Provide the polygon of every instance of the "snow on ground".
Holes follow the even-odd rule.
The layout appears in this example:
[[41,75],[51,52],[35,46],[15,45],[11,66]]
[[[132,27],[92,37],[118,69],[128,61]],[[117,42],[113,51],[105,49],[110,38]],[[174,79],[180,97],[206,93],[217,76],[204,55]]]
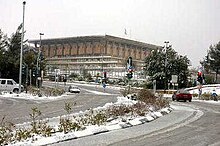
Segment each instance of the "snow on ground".
[[[165,108],[159,111],[152,111],[148,114],[146,116],[138,117],[133,118],[129,117],[126,122],[122,122],[122,119],[115,119],[110,122],[106,123],[106,125],[97,126],[97,125],[86,126],[86,129],[81,131],[73,131],[66,134],[62,132],[58,132],[54,133],[49,137],[45,137],[38,135],[35,136],[36,140],[34,140],[34,141],[30,139],[19,142],[10,145],[18,146],[19,145],[45,145],[63,141],[70,139],[78,138],[82,137],[96,134],[106,132],[113,130],[129,127],[141,124],[152,121],[162,116],[166,113],[167,114],[173,110],[174,108],[174,111],[177,107],[173,106],[175,107],[169,108]],[[0,97],[7,98],[16,98],[34,100],[55,100],[63,97],[64,96],[68,96],[67,94],[61,95],[63,96],[51,97],[44,97],[46,96],[40,97],[31,95],[25,93],[17,94],[1,93]],[[107,108],[112,105],[117,105],[124,104],[129,105],[134,104],[138,101],[135,101],[128,99],[124,97],[117,97],[117,100],[118,99],[116,103],[107,103],[102,107],[98,107],[92,110],[102,110]],[[60,119],[60,115],[59,117],[55,117],[45,120],[49,120],[48,125],[50,125],[57,128]],[[214,87],[210,88],[210,87],[207,89],[203,89],[204,93],[205,91],[207,92],[215,89],[220,96],[220,88],[218,87]],[[21,124],[17,124],[18,127],[26,127],[31,124],[27,122],[26,122]],[[85,113],[89,111],[81,111],[78,113],[74,113],[69,115],[69,116],[86,114]],[[203,101],[197,100],[197,101],[210,103],[213,104],[219,104],[220,106],[220,102],[212,101]],[[108,95],[108,93],[101,92],[95,91],[88,91],[97,94]],[[164,95],[164,97],[170,97],[173,95]],[[197,89],[196,88],[194,92],[196,92]]]
[[211,104],[215,104],[220,105],[220,101],[207,100],[197,100],[195,101],[203,102]]
[[[34,95],[27,93],[21,92],[23,93],[18,94],[6,92],[0,92],[0,97],[9,98],[25,99],[28,100],[54,100],[62,98],[68,96],[70,94],[75,95],[73,94],[68,92],[60,96],[44,96],[40,97],[36,95]],[[113,95],[113,94],[102,92],[91,90],[84,89],[88,92],[99,95]]]
[[[212,85],[202,85],[202,89],[201,87],[202,91],[202,94],[207,93],[205,94],[210,94],[208,93],[212,94],[214,92],[218,95],[220,95],[220,84],[214,84]],[[199,94],[199,88],[197,87],[193,87],[191,88],[187,88],[191,94]]]
[[61,98],[68,95],[65,94],[60,96],[48,96],[50,97],[44,96],[40,97],[36,95],[36,96],[26,93],[22,92],[24,93],[17,94],[13,93],[12,94],[7,92],[2,92],[0,95],[0,97],[9,98],[25,99],[30,100],[55,100]]
[[[51,135],[53,136],[48,137],[44,137],[39,135],[35,135],[34,138],[37,138],[33,141],[31,138],[23,141],[12,144],[10,144],[15,146],[22,145],[45,145],[58,142],[63,141],[70,139],[78,138],[82,137],[96,134],[118,129],[125,128],[141,124],[152,121],[157,118],[158,118],[164,115],[161,114],[167,114],[173,110],[170,108],[165,108],[160,111],[152,111],[148,114],[146,116],[138,117],[122,117],[118,119],[114,119],[104,125],[99,126],[97,125],[86,126],[86,129],[81,131],[74,131],[67,133],[69,134],[65,134],[62,132],[56,132]],[[41,97],[35,96],[28,94],[23,93],[19,94],[15,94],[3,93],[0,97],[9,98],[16,98],[34,100],[52,100],[60,98],[64,97],[63,96],[53,97]],[[120,104],[130,105],[134,104],[138,101],[131,100],[125,97],[117,97],[117,102],[113,103],[106,103],[103,107],[99,107],[92,109],[95,111],[103,110],[113,105],[122,105]],[[55,117],[48,119],[44,119],[50,122],[46,123],[56,129],[58,129],[59,119],[60,121],[60,115],[59,117]],[[90,111],[88,110],[84,111],[80,111],[79,113],[74,113],[67,116],[73,117],[73,116],[82,115]],[[30,127],[30,122],[26,122],[24,123],[18,124],[15,126],[20,127]],[[126,119],[126,121],[122,123],[122,119]],[[103,94],[100,92],[93,92],[99,94]],[[64,117],[68,115],[63,115],[63,117]]]

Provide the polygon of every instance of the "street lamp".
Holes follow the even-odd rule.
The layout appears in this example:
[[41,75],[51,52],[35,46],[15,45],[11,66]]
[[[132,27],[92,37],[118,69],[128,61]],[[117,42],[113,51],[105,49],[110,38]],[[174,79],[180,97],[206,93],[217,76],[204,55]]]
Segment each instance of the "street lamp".
[[165,42],[165,47],[164,45],[165,51],[165,65],[164,63],[165,69],[164,68],[165,77],[165,89],[166,91],[167,83],[167,49],[171,47],[172,46],[167,44],[169,44],[169,41],[165,41],[164,44]]
[[39,33],[40,37],[40,42],[38,51],[37,62],[37,71],[36,82],[36,86],[39,87],[39,82],[38,81],[39,79],[38,78],[40,73],[38,72],[40,71],[39,62],[41,51],[41,44],[42,46],[41,40],[41,36],[45,34],[43,33]]
[[24,20],[25,10],[25,6],[26,2],[24,0],[23,2],[23,14],[22,29],[21,42],[20,57],[20,63],[19,78],[19,93],[21,93],[21,89],[22,75],[22,65],[23,51],[23,46],[24,32]]

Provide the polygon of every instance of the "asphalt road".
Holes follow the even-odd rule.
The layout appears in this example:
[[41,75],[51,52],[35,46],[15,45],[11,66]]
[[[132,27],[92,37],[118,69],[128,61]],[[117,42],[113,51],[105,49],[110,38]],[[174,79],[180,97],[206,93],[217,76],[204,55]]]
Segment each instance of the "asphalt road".
[[72,140],[54,144],[52,145],[59,146],[77,145],[80,146],[104,146],[108,145],[115,146],[209,146],[220,146],[220,109],[219,105],[215,105],[193,101],[191,103],[177,102],[171,103],[175,110],[174,110],[169,114],[149,123],[147,123],[129,128],[112,131],[105,133]]
[[[172,102],[171,104],[177,108],[170,113],[152,122],[129,128],[111,131],[106,133],[85,137],[64,142],[55,144],[54,145],[80,145],[84,146],[99,145],[141,146],[208,146],[206,145],[215,146],[220,146],[220,106],[218,105],[193,101],[191,102]],[[105,89],[105,92],[102,87],[87,86],[81,85],[80,87],[82,92],[79,94],[74,94],[68,95],[58,100],[42,101],[37,101],[22,99],[12,99],[0,98],[0,120],[6,114],[6,120],[15,123],[20,123],[30,121],[29,115],[32,107],[38,107],[42,113],[42,118],[58,116],[65,114],[64,105],[65,102],[72,102],[77,104],[73,108],[73,112],[83,111],[87,109],[104,105],[105,103],[117,101],[115,97],[119,94],[119,90],[110,88]],[[108,93],[113,93],[115,94],[106,95],[96,94],[89,91],[96,91]],[[47,83],[53,86],[55,84]]]
[[[48,118],[60,116],[66,114],[67,114],[65,110],[64,109],[65,102],[73,103],[77,103],[72,107],[72,112],[77,112],[86,110],[92,108],[105,105],[105,103],[113,102],[117,101],[116,97],[120,94],[118,89],[112,89],[106,88],[105,90],[100,86],[90,86],[80,85],[81,93],[77,94],[69,94],[61,98],[56,100],[40,101],[24,99],[3,98],[0,94],[0,120],[5,116],[6,116],[6,120],[15,124],[20,123],[26,122],[31,120],[29,115],[31,112],[31,108],[36,107],[42,112],[41,118]],[[106,95],[97,94],[90,91],[98,91],[104,93],[112,93],[108,95]],[[49,82],[45,84],[48,86],[54,86],[54,82]],[[61,82],[59,88],[63,88],[64,87],[62,83]]]
[[[206,146],[210,145],[215,146],[219,146],[220,144],[220,106],[218,105],[209,104],[205,103],[197,102],[194,101],[190,106],[200,110],[203,112],[203,115],[197,120],[189,123],[180,127],[174,128],[174,130],[168,131],[164,130],[164,132],[159,133],[155,135],[144,135],[129,139],[120,141],[112,144],[113,145],[140,146],[146,146],[144,145],[153,146]],[[187,105],[184,102],[183,105]]]

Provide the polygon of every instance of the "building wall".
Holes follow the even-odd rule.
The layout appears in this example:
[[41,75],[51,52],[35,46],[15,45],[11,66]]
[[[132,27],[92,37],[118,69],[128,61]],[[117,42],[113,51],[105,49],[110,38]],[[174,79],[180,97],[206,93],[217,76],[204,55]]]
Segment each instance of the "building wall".
[[66,65],[70,69],[74,70],[78,70],[83,68],[88,69],[89,72],[93,72],[99,70],[105,69],[111,71],[113,67],[118,68],[118,71],[122,71],[125,70],[126,63],[127,59],[131,56],[136,66],[135,70],[140,70],[142,69],[145,57],[149,54],[152,49],[157,49],[159,46],[145,44],[140,42],[114,37],[109,36],[95,37],[91,36],[89,37],[80,37],[80,40],[78,37],[69,39],[69,38],[60,39],[56,39],[42,40],[42,46],[41,48],[44,55],[50,65],[55,65],[60,68],[67,68]]
[[82,42],[78,43],[58,44],[42,45],[42,51],[44,54],[46,58],[58,57],[67,56],[80,56],[99,55],[109,55],[115,57],[123,58],[127,58],[130,56],[135,60],[141,60],[143,61],[145,57],[149,54],[149,51],[148,50],[144,50],[140,47],[134,46],[130,46],[125,44],[121,44],[112,42],[107,42],[107,44],[106,45],[100,42],[89,42],[81,43]]

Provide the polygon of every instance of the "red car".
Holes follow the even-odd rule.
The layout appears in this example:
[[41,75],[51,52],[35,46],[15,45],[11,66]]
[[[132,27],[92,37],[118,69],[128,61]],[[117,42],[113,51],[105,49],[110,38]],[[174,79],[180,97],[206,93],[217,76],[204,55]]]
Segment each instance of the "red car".
[[179,89],[181,90],[178,90],[175,92],[174,93],[172,96],[172,100],[174,101],[175,100],[179,101],[180,100],[184,100],[184,101],[188,100],[190,103],[192,99],[192,94],[189,93],[189,91],[183,89]]

